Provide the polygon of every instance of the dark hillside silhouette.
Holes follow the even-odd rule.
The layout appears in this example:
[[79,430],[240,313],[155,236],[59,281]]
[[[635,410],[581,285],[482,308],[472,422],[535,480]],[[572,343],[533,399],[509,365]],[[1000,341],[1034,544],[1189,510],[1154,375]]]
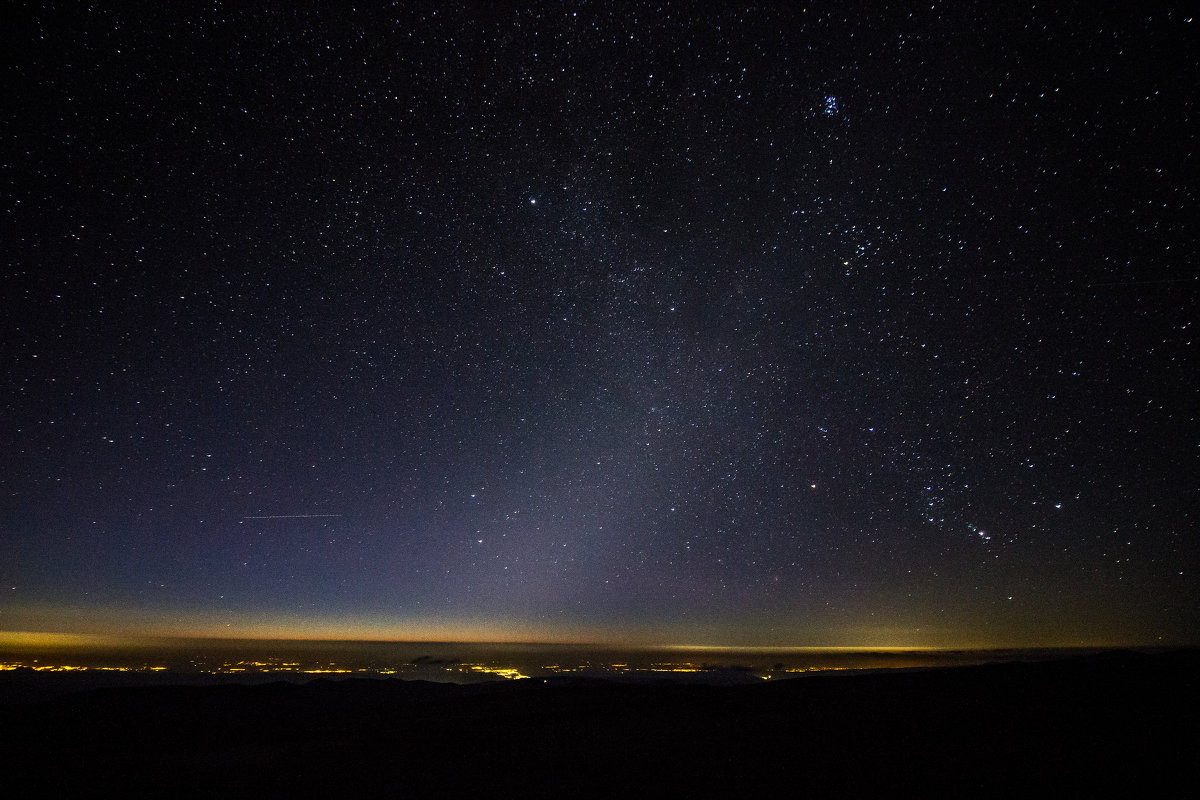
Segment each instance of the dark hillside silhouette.
[[0,706],[4,775],[26,775],[39,795],[118,788],[169,794],[459,796],[475,790],[495,797],[742,796],[1012,796],[1066,791],[1077,796],[1140,789],[1172,775],[1194,787],[1200,738],[1196,652],[1153,655],[1122,653],[1041,663],[801,677],[741,687],[560,679],[464,685],[361,679],[294,684],[124,687],[92,690],[38,702]]

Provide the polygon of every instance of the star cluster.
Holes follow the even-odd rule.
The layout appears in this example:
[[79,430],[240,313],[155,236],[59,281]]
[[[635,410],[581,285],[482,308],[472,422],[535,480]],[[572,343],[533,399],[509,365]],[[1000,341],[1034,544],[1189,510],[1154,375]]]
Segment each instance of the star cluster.
[[1197,635],[1195,273],[1196,25],[1180,12],[1003,12],[940,2],[898,12],[772,6],[711,11],[640,4],[550,4],[520,10],[441,4],[374,9],[247,9],[221,4],[94,7],[76,14],[27,4],[4,36],[11,101],[4,116],[5,365],[0,428],[0,628],[251,632],[278,624],[297,634],[331,620],[363,635],[681,641],[757,644],[1041,644],[1194,642]]

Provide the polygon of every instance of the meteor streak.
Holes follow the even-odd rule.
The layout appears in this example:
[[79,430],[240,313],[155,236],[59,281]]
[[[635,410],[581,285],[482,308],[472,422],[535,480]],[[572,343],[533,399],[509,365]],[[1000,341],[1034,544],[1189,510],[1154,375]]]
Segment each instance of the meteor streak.
[[243,517],[244,520],[288,519],[305,518],[331,518],[345,516],[342,514],[294,514],[290,515],[273,515],[251,516]]

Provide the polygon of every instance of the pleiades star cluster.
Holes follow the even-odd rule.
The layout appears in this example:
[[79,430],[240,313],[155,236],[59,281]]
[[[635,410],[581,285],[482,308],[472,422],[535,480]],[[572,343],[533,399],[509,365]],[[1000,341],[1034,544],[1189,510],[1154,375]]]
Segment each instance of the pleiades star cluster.
[[1200,631],[1197,385],[1197,23],[1180,7],[1025,6],[939,2],[907,5],[558,3],[268,4],[12,4],[4,27],[2,393],[0,397],[0,630],[771,645],[968,646],[1196,643]]

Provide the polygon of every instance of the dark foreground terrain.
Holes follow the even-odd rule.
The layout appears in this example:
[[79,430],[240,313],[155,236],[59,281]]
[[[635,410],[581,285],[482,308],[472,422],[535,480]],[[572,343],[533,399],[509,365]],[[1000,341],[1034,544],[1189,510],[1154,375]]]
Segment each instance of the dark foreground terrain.
[[0,765],[7,784],[29,786],[26,796],[101,795],[110,787],[163,796],[378,796],[459,797],[478,792],[494,797],[851,796],[1097,796],[1150,788],[1173,776],[1185,794],[1195,790],[1200,746],[1198,653],[1153,654],[1118,653],[1043,663],[815,676],[738,686],[528,680],[469,686],[367,679],[296,684],[122,687],[84,691],[37,702],[0,704]]

